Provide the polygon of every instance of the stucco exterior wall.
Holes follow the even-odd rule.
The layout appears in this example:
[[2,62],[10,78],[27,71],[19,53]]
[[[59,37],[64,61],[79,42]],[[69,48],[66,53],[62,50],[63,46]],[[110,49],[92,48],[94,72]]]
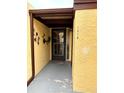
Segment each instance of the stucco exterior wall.
[[72,49],[71,51],[72,47],[72,32],[70,28],[66,28],[66,61],[72,62],[71,61],[71,55]]
[[95,9],[89,9],[87,10],[76,10],[75,15],[74,24],[73,41],[73,65],[72,69],[73,73],[72,72],[73,84],[73,90],[76,91],[83,93],[96,93],[96,14],[97,10]]
[[32,76],[32,69],[31,56],[31,48],[30,35],[30,19],[29,15],[28,10],[33,8],[28,2],[27,7],[27,82]]
[[[35,75],[37,75],[44,67],[49,61],[50,59],[50,44],[51,42],[47,44],[43,44],[43,40],[42,36],[44,32],[46,36],[46,37],[50,36],[50,29],[46,26],[35,19],[33,19],[34,25],[34,32],[38,32],[38,34],[39,38],[40,36],[39,45],[35,42],[34,43],[34,47],[35,53],[34,51],[35,59]],[[34,9],[28,2],[27,7],[28,5],[27,12],[27,82],[32,76],[32,68],[31,53],[31,45],[30,30],[30,19],[28,11],[30,9]]]
[[50,37],[50,29],[46,26],[40,22],[35,19],[34,20],[34,31],[35,35],[37,31],[38,35],[39,39],[40,37],[39,41],[39,45],[35,40],[34,45],[34,50],[35,48],[34,52],[35,51],[34,55],[35,53],[35,75],[37,75],[44,67],[49,61],[50,59],[50,43],[47,44],[46,42],[44,45],[43,41],[43,37],[42,39],[43,34],[45,34],[45,37],[47,40],[49,35]]
[[69,31],[69,61],[72,61],[72,31]]

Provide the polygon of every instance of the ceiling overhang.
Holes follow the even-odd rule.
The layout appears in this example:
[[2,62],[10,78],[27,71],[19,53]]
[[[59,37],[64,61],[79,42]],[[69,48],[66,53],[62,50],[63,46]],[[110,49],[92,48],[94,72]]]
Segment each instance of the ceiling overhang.
[[72,27],[73,25],[73,16],[74,12],[73,14],[73,8],[64,8],[60,9],[46,9],[32,10],[28,11],[33,14],[33,17],[40,21],[49,27]]
[[67,8],[51,9],[43,9],[29,10],[29,13],[31,13],[33,17],[34,18],[35,18],[46,25],[46,26],[51,27],[73,27],[73,23],[74,13],[75,10],[86,9],[96,9],[97,7],[97,1],[95,0],[74,0],[74,7],[72,8]]

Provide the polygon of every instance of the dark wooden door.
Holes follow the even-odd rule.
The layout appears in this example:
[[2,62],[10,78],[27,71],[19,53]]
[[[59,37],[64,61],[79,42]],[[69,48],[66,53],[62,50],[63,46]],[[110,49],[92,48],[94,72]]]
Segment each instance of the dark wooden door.
[[66,36],[65,33],[66,35],[65,31],[67,30],[63,29],[53,29],[52,32],[52,60],[63,60],[64,62],[65,58],[65,50],[66,40]]

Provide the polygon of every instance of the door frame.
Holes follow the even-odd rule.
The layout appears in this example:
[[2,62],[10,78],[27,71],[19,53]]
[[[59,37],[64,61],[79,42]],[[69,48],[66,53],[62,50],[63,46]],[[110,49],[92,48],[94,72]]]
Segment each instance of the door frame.
[[65,61],[66,59],[66,28],[64,27],[62,28],[53,28],[51,31],[52,43],[51,41],[52,44],[51,49],[51,53],[52,57],[51,55],[52,58],[50,59],[54,60],[56,59],[53,59],[53,31],[58,31],[59,33],[59,29],[61,32],[63,29],[64,35],[64,58],[61,60],[59,61]]

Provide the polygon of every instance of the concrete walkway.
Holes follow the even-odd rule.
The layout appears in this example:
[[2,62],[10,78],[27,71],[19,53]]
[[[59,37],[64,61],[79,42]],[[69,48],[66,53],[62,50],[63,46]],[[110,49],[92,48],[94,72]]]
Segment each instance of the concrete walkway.
[[27,93],[74,93],[76,92],[72,92],[72,85],[71,70],[71,65],[67,62],[62,63],[64,62],[55,61],[57,62],[53,61],[55,62],[50,62],[35,78],[28,87],[27,89]]

